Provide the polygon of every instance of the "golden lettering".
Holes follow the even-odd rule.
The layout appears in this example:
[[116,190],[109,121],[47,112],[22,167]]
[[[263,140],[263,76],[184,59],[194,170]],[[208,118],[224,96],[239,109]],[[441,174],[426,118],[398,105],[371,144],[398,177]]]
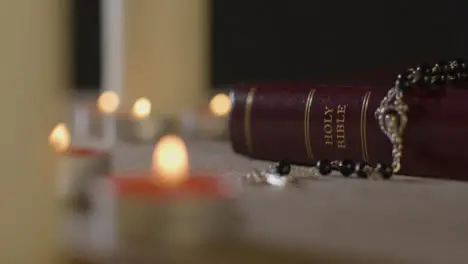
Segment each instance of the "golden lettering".
[[323,129],[324,131],[325,145],[329,145],[333,146],[334,143],[333,138],[333,128],[332,124],[333,120],[333,113],[334,109],[327,106],[325,106],[324,128]]
[[325,134],[330,135],[333,133],[333,128],[331,124],[327,124],[324,126],[324,130]]
[[[324,119],[324,125],[323,129],[324,133],[324,139],[325,145],[331,146],[335,146],[341,149],[346,148],[346,136],[345,129],[346,111],[347,105],[338,105],[335,113],[334,111],[335,109],[325,106]],[[334,118],[334,112],[336,115]]]
[[324,136],[325,140],[325,145],[332,145],[333,147],[333,135],[329,134],[327,136],[327,134]]
[[345,136],[344,131],[340,133],[337,132],[337,137],[336,135],[337,141],[337,148],[346,148]]
[[341,124],[336,126],[337,137],[339,137],[339,134],[343,134],[343,138],[344,136],[345,128],[344,124]]
[[337,108],[337,114],[345,114],[346,110],[346,105],[338,105]]
[[345,120],[345,116],[344,114],[339,116],[338,116],[336,120],[336,123],[339,124],[343,124]]
[[346,148],[346,145],[344,140],[337,140],[337,148]]

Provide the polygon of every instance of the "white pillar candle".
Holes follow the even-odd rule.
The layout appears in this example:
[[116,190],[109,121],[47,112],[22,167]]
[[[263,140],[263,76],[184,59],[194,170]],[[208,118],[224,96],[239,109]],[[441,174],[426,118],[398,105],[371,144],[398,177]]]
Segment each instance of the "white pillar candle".
[[[124,49],[125,45],[124,32],[124,0],[102,0],[102,40],[102,65],[103,69],[102,90],[103,94],[106,93],[112,92],[111,96],[118,98],[122,98],[124,85]],[[116,117],[112,115],[110,111],[100,112],[106,114],[102,120],[103,129],[102,133],[105,142],[109,147],[115,144],[117,140],[116,122]]]
[[59,210],[56,197],[56,168],[54,152],[47,141],[50,131],[57,122],[60,114],[67,110],[62,105],[67,101],[66,90],[71,88],[68,53],[69,19],[69,1],[55,0],[43,0],[39,1],[0,1],[0,30],[2,37],[0,48],[0,85],[2,92],[0,99],[0,119],[3,125],[0,134],[2,180],[0,186],[0,263],[17,264],[61,264],[58,228],[59,218]]

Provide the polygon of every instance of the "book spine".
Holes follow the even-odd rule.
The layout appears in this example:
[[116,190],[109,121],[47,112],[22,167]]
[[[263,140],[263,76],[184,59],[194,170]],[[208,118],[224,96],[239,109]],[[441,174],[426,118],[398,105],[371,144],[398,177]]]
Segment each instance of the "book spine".
[[[374,116],[375,111],[386,94],[386,90],[367,87],[321,86],[304,84],[290,85],[285,84],[280,86],[264,84],[262,85],[239,85],[232,93],[233,106],[230,118],[230,130],[231,142],[234,152],[256,159],[275,161],[285,161],[300,165],[311,165],[321,159],[338,160],[348,158],[356,161],[365,161],[371,164],[381,163],[392,164],[392,145],[380,129]],[[466,140],[468,133],[468,117],[468,108],[465,104],[468,100],[468,91],[450,90],[445,93],[443,98],[418,98],[410,97],[406,99],[410,107],[409,120],[404,137],[404,152],[400,174],[416,176],[468,180],[463,163],[468,157],[466,149]]]

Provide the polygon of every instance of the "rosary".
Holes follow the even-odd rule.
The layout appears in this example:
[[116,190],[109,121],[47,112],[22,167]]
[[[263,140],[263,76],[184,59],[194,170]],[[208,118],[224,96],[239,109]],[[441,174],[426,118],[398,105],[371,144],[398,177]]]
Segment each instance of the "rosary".
[[353,175],[363,179],[389,179],[401,170],[401,160],[404,148],[403,139],[405,128],[408,121],[407,115],[409,108],[403,99],[404,93],[410,90],[411,87],[416,86],[422,88],[430,88],[434,85],[440,86],[449,82],[454,83],[461,81],[468,81],[468,67],[465,61],[460,59],[452,61],[435,63],[432,67],[424,64],[409,69],[402,73],[398,74],[395,82],[393,86],[382,100],[379,107],[375,110],[375,118],[382,132],[392,144],[392,164],[379,163],[372,165],[365,162],[355,162],[351,159],[335,160],[322,159],[317,161],[314,165],[307,167],[293,166],[289,162],[282,161],[272,164],[265,170],[260,170],[256,169],[246,174],[245,179],[247,183],[257,185],[271,185],[281,187],[296,184],[300,178],[308,178],[323,177],[328,175],[333,171],[339,171],[343,177],[349,177]]

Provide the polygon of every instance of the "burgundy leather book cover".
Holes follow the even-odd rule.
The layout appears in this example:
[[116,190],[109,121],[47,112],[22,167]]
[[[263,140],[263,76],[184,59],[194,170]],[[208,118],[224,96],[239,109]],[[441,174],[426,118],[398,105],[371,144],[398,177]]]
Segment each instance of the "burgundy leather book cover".
[[[374,116],[375,111],[388,89],[362,86],[337,86],[313,85],[305,83],[279,84],[240,84],[232,92],[233,107],[230,117],[230,132],[232,147],[235,152],[255,159],[275,161],[284,160],[296,164],[311,164],[320,159],[341,159],[348,158],[358,161],[364,160],[372,164],[379,162],[390,164],[392,147],[390,143],[380,130]],[[468,90],[447,88],[441,96],[408,96],[404,99],[410,107],[408,124],[404,136],[404,152],[400,174],[405,175],[464,180],[468,180],[466,162],[468,158],[467,140],[468,136]]]

